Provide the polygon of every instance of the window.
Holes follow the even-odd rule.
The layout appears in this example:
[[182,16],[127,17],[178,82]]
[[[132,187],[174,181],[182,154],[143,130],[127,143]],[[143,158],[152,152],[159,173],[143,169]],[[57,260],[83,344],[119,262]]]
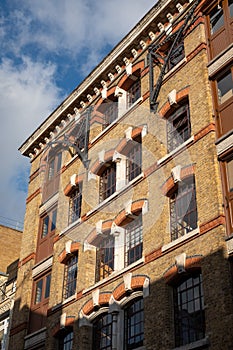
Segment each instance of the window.
[[176,346],[180,346],[188,344],[204,338],[205,334],[205,323],[204,304],[204,300],[202,282],[202,277],[201,273],[197,272],[191,275],[185,276],[175,285],[173,289],[174,307],[174,316],[175,334],[175,338]]
[[56,209],[52,211],[47,215],[43,218],[42,219],[41,237],[42,238],[46,237],[49,233],[53,232],[56,228],[57,210],[58,209]]
[[190,115],[189,110],[189,106],[187,101],[184,101],[181,106],[179,105],[177,109],[172,111],[167,120],[167,137],[168,151],[170,152],[176,148],[188,139],[190,138],[191,134]]
[[65,267],[64,284],[64,291],[63,293],[64,299],[68,298],[73,295],[75,294],[76,290],[77,277],[78,267],[78,254],[74,254],[76,255],[72,255],[67,262]]
[[220,28],[224,25],[223,9],[221,5],[222,4],[218,4],[218,5],[214,7],[212,11],[211,11],[209,16],[210,18],[210,22],[211,34],[213,34]]
[[218,79],[217,80],[218,94],[219,104],[222,104],[232,96],[233,96],[233,82],[231,70],[228,70],[225,74]]
[[109,163],[107,163],[106,166],[100,176],[100,202],[112,195],[116,190],[116,164],[113,162]]
[[231,160],[226,163],[227,167],[227,174],[228,186],[228,190],[231,192],[233,192],[233,160]]
[[137,218],[126,225],[125,230],[125,266],[128,266],[142,257],[143,243],[142,219],[142,217],[141,213]]
[[101,316],[96,319],[93,323],[93,345],[92,349],[95,350],[111,350],[112,348],[112,315],[110,314],[102,314]]
[[[184,46],[184,42],[183,41],[180,43],[176,44],[176,46],[174,47],[172,52],[169,58],[167,66],[167,71],[168,71],[175,67],[185,56]],[[165,54],[168,55],[168,54],[169,49]]]
[[127,95],[127,105],[129,109],[141,96],[141,81],[139,76],[136,81],[135,80],[129,89],[128,88]]
[[97,261],[96,265],[97,269],[96,274],[96,281],[98,281],[105,278],[111,274],[114,270],[114,236],[109,234],[111,233],[110,232],[102,234],[104,237],[102,238],[98,248],[96,257]]
[[177,239],[182,236],[197,228],[197,218],[196,195],[194,178],[192,177],[187,180],[178,183],[178,185],[175,189],[170,198],[170,221],[171,237],[172,241]]
[[34,304],[38,304],[49,297],[50,291],[51,274],[49,274],[47,275],[35,282],[35,293]]
[[81,213],[82,197],[82,183],[80,183],[72,192],[70,196],[69,209],[69,224],[73,223],[75,221],[81,217]]
[[62,153],[61,151],[57,151],[52,149],[48,156],[47,163],[47,167],[45,176],[45,180],[43,188],[43,202],[47,200],[58,191],[59,184],[60,178],[60,171],[62,163]]
[[105,128],[112,123],[118,118],[118,103],[116,98],[115,101],[108,102],[103,104],[104,109],[103,111],[104,115],[104,119],[103,128]]
[[125,349],[127,350],[136,349],[141,346],[143,346],[144,332],[144,315],[143,304],[143,300],[142,298],[135,301],[134,301],[126,308],[124,313],[125,317],[124,327],[125,329]]
[[132,146],[127,154],[127,166],[126,173],[127,179],[128,181],[132,181],[135,178],[140,174],[141,174],[142,154],[141,135],[134,140],[132,142]]
[[71,329],[66,329],[66,330],[60,333],[59,336],[59,342],[58,340],[59,345],[58,349],[61,350],[72,350],[73,342],[73,330]]

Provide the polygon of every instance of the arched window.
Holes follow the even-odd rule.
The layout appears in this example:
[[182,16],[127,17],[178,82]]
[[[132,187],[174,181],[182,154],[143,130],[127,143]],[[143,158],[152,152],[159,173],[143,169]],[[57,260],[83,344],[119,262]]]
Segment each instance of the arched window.
[[144,313],[143,298],[139,298],[139,299],[134,300],[128,304],[126,306],[124,310],[124,345],[125,345],[124,349],[129,350],[136,349],[141,346],[143,346],[144,334]]
[[182,180],[182,181],[175,185],[174,189],[170,196],[170,222],[171,240],[175,240],[197,228],[197,212],[196,197],[195,180],[194,175]]
[[63,296],[65,300],[75,294],[76,290],[77,281],[78,263],[78,252],[75,252],[75,254],[72,254],[66,262],[65,267],[64,283]]
[[104,168],[100,175],[100,202],[101,202],[113,194],[116,190],[116,163],[114,162],[110,162],[106,163]]
[[202,275],[199,270],[195,272],[186,274],[184,274],[173,286],[174,314],[175,340],[176,346],[182,346],[199,340],[205,337],[205,324],[204,301],[202,281]]
[[92,349],[95,350],[112,350],[112,315],[108,313],[104,313],[99,316],[93,321],[93,340]]

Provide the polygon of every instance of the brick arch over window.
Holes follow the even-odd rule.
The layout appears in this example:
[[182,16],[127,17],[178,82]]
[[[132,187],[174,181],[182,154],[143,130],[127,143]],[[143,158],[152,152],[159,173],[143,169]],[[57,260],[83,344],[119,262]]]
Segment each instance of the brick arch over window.
[[[116,88],[116,86],[113,86],[115,87],[111,87],[110,89],[107,89],[107,94],[106,92],[107,98],[107,99],[111,97],[112,96],[114,96]],[[94,108],[94,112],[96,112],[97,111],[99,106],[103,103],[105,99],[104,99],[101,97],[100,97],[96,104]]]
[[98,301],[96,305],[94,303],[93,298],[89,299],[83,306],[81,309],[81,313],[86,316],[88,316],[97,310],[107,305],[108,306],[112,294],[109,292],[102,292],[104,293],[100,293],[99,296]]
[[[200,269],[201,267],[201,263],[203,256],[201,255],[197,255],[193,256],[187,256],[185,260],[185,263],[183,273],[185,273],[185,271],[190,272],[191,270]],[[163,277],[165,280],[165,281],[167,284],[172,283],[180,276],[179,267],[177,263],[176,263],[172,265],[164,272]]]
[[134,277],[133,275],[128,286],[126,285],[125,281],[120,283],[113,291],[112,296],[113,294],[113,298],[117,301],[119,301],[125,297],[129,292],[132,293],[138,290],[144,291],[143,290],[143,289],[148,287],[149,282],[149,278],[145,275],[135,275]]
[[59,335],[59,334],[64,328],[73,327],[75,319],[75,317],[73,316],[65,316],[65,318],[61,323],[61,320],[57,322],[55,326],[52,328],[51,332],[53,337],[55,337]]
[[[162,193],[167,196],[169,196],[169,195],[175,187],[176,185],[176,183],[174,181],[173,176],[170,176],[165,182],[162,186]],[[191,176],[195,174],[195,165],[193,164],[187,166],[182,168],[181,171],[181,175],[180,173],[181,180],[182,180]]]
[[[188,97],[190,88],[188,87],[186,87],[181,90],[177,92],[176,93],[176,101],[178,104],[181,100],[189,98]],[[161,117],[166,117],[166,116],[171,108],[171,105],[168,100],[161,108],[158,112]]]
[[[139,135],[140,136],[144,127],[144,125],[142,126],[132,128],[131,136],[132,140],[136,139]],[[127,139],[126,137],[122,139],[117,146],[116,149],[117,152],[121,153],[127,145],[128,140]]]
[[105,152],[104,156],[104,160],[102,163],[99,159],[95,161],[91,167],[90,168],[91,173],[98,175],[100,175],[103,170],[104,169],[106,165],[104,164],[108,162],[108,161],[112,161],[113,155],[115,151],[116,150],[112,149]]
[[[130,80],[130,76],[129,76],[125,73],[123,77],[120,80],[118,84],[118,87],[122,88],[126,90],[129,86],[131,82]],[[132,75],[136,73],[140,76],[141,72],[144,68],[145,67],[145,63],[143,59],[142,61],[141,61],[137,63],[132,66]]]
[[[132,214],[134,214],[138,212],[142,211],[144,205],[146,201],[146,199],[142,198],[144,199],[135,200],[137,201],[132,202],[130,210],[131,210]],[[125,221],[127,219],[128,213],[127,214],[126,209],[124,209],[115,217],[114,222],[117,226],[120,226],[124,220]]]
[[76,186],[81,182],[84,180],[84,174],[80,174],[82,175],[76,175],[73,180],[72,182],[70,179],[70,181],[66,186],[64,189],[64,194],[67,196],[69,196],[75,186]]
[[66,264],[67,261],[71,255],[72,254],[73,254],[77,253],[80,249],[80,243],[76,242],[72,242],[70,246],[69,251],[68,251],[65,249],[61,252],[58,258],[59,262],[63,264]]
[[[87,243],[91,244],[95,242],[98,238],[98,233],[96,228],[92,230],[88,236],[86,240],[87,242]],[[111,230],[112,225],[113,221],[114,220],[107,220],[102,223],[101,232],[103,232],[103,233],[108,231]]]

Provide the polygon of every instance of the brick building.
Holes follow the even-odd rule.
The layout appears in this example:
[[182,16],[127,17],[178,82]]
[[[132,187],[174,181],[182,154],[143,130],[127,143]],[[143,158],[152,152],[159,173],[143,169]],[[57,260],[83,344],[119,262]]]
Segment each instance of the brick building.
[[20,253],[21,242],[22,236],[22,231],[17,230],[0,224],[0,350],[6,350],[8,347],[9,331],[14,303],[14,299],[15,295],[16,287],[18,264]]
[[142,350],[193,349],[231,349],[233,345],[233,308],[231,263],[232,241],[231,237],[232,181],[231,118],[232,108],[232,23],[233,1],[160,0],[90,74],[33,133],[20,148],[22,155],[31,157],[31,168],[15,305],[11,330],[10,349],[58,349],[103,350],[138,349]]

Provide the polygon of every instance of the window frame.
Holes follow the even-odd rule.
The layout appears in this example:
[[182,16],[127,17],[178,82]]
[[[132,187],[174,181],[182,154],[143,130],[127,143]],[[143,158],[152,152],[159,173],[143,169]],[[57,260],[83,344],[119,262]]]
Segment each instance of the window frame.
[[[105,313],[102,313],[94,319],[92,323],[93,325],[93,330],[92,335],[93,333],[92,345],[92,349],[95,350],[111,350],[112,348],[112,315],[113,314],[104,312]],[[103,342],[103,334],[105,335],[104,339],[107,338],[107,341],[110,340],[110,345],[108,342],[106,345],[104,340]],[[110,328],[110,334],[108,331]],[[105,328],[107,330],[104,332]],[[106,323],[105,325],[105,321],[107,321]]]
[[[141,298],[136,298],[134,299],[125,306],[124,311],[124,349],[127,350],[131,350],[136,349],[144,345],[144,302],[143,297],[139,297]],[[130,312],[133,307],[137,306],[138,303],[140,303],[139,308],[139,310],[132,310],[132,314],[130,316]],[[133,343],[129,344],[129,342],[131,339],[139,337],[138,341],[135,340]],[[139,332],[135,333],[135,327],[136,325],[138,330],[139,328]],[[132,328],[134,325],[134,331],[132,335],[131,334]],[[131,322],[134,321],[136,322]]]
[[104,165],[103,169],[100,174],[99,185],[99,201],[100,203],[111,196],[112,194],[116,192],[116,163],[112,161],[110,161]]
[[127,90],[127,109],[131,108],[141,96],[141,77],[139,76],[133,76],[135,79],[131,84],[129,88]]
[[[48,301],[50,295],[51,281],[51,271],[48,272],[42,276],[35,278],[33,282],[33,292],[32,297],[33,295],[33,300],[32,305],[35,307],[40,307],[40,303],[41,304]],[[37,300],[37,287],[39,283],[41,284],[41,288],[39,300]]]
[[78,251],[76,252],[71,254],[67,260],[65,264],[64,274],[63,287],[63,298],[64,300],[75,295],[77,286],[78,265]]
[[[192,270],[187,272],[181,276],[172,284],[173,294],[174,323],[175,346],[184,346],[196,341],[200,340],[205,338],[205,311],[203,287],[202,275],[200,270]],[[193,313],[195,313],[196,321],[195,326],[192,317],[190,322],[190,316],[189,309],[193,309]],[[194,281],[198,278],[198,283]],[[182,308],[183,305],[186,308]],[[183,309],[186,312],[182,312]],[[200,333],[198,336],[198,330]]]
[[97,282],[111,275],[111,274],[114,270],[115,248],[115,239],[114,235],[109,234],[112,233],[110,231],[103,233],[103,234],[97,248],[96,257],[96,282]]
[[[57,338],[58,338],[58,350],[72,350],[73,346],[74,335],[73,328],[71,327],[66,327],[64,330],[60,331]],[[69,347],[66,346],[69,345]]]
[[81,218],[82,202],[82,182],[80,182],[72,191],[69,195],[69,210],[68,225],[72,224],[72,223]]
[[141,133],[140,135],[131,141],[131,146],[127,152],[126,153],[126,158],[127,156],[126,163],[126,178],[129,183],[131,181],[141,174],[142,170],[142,142]]
[[126,267],[132,264],[142,258],[143,250],[143,230],[142,213],[139,214],[139,215],[124,226],[125,231],[124,256],[124,267]]
[[[189,176],[189,177],[177,183],[172,192],[169,196],[170,204],[169,206],[170,210],[170,227],[171,241],[174,241],[182,237],[196,229],[197,229],[198,225],[198,215],[197,206],[196,193],[195,176]],[[189,218],[191,217],[192,213],[194,213],[194,219],[185,221],[186,225],[188,223],[193,225],[187,225],[184,227],[180,219]],[[191,203],[193,210],[183,212],[183,208],[187,208],[187,210],[191,207]],[[192,194],[189,201],[190,193]],[[183,231],[186,230],[186,232],[182,234]],[[185,205],[188,204],[188,207]],[[180,212],[182,215],[181,217]]]

